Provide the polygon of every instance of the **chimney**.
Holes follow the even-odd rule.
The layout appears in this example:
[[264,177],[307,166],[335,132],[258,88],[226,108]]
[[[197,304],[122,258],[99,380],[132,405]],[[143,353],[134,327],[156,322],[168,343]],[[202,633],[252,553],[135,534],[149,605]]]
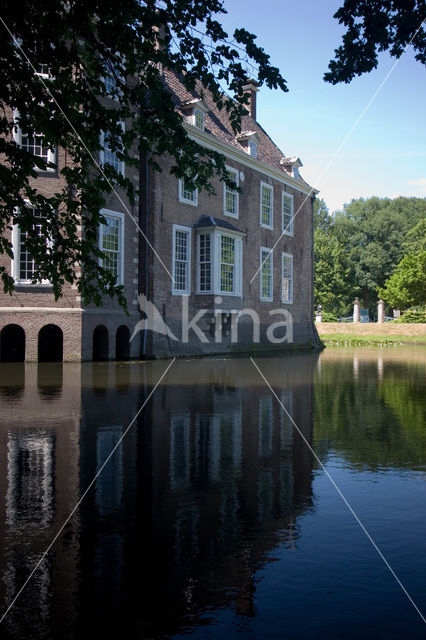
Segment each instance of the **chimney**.
[[243,87],[244,94],[248,94],[249,100],[247,107],[249,114],[252,119],[256,121],[256,94],[259,90],[259,86],[258,82],[253,79],[249,79]]

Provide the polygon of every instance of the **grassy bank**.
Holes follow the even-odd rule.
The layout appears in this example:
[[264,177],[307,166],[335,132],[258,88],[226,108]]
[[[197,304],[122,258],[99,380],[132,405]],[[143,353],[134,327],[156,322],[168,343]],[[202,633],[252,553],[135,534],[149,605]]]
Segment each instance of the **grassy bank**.
[[316,325],[321,341],[327,346],[382,346],[411,345],[415,344],[426,345],[426,324],[398,324],[388,323],[384,324],[368,323],[354,323],[350,324],[336,323],[321,323]]

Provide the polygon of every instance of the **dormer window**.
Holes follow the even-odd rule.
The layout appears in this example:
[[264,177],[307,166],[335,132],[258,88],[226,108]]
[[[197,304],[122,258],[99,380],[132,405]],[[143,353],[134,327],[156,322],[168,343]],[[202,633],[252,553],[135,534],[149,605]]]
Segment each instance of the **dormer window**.
[[195,98],[183,104],[182,104],[180,108],[184,114],[186,122],[187,122],[199,130],[204,131],[205,129],[205,114],[207,113],[208,109],[207,103],[203,100],[199,98]]
[[203,131],[204,131],[204,113],[203,111],[199,109],[195,109],[194,112],[194,123],[195,127]]
[[250,140],[248,143],[248,152],[252,157],[257,158],[257,142],[253,141],[255,140]]
[[257,158],[258,144],[258,134],[254,131],[246,131],[248,132],[243,132],[237,137],[237,141],[241,144],[245,152],[250,155],[254,158]]

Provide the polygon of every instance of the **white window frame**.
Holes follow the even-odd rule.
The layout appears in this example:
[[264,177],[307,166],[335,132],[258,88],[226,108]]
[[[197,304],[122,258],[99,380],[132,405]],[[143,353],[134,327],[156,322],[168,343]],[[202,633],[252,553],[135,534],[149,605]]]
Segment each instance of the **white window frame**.
[[[212,230],[208,229],[200,230],[197,234],[197,280],[196,293],[199,295],[216,295],[225,296],[242,297],[243,273],[243,250],[242,235],[218,229]],[[229,237],[233,238],[235,242],[234,249],[235,258],[234,271],[234,286],[233,291],[225,291],[221,289],[221,242],[222,237]],[[210,249],[211,281],[211,287],[209,291],[200,291],[200,264],[199,259],[200,235],[210,235]]]
[[[223,215],[238,219],[239,215],[239,195],[238,191],[232,190],[227,187],[226,183],[223,183]],[[227,193],[235,195],[235,207],[236,211],[234,212],[227,211],[226,206]],[[227,171],[232,175],[234,181],[238,188],[239,184],[239,171],[232,167],[226,166]]]
[[[281,281],[281,299],[282,303],[287,304],[293,304],[294,294],[294,278],[293,259],[293,255],[288,253],[283,252],[282,255]],[[284,263],[286,259],[290,259],[290,278],[289,276],[290,284],[290,294],[288,299],[284,299]]]
[[114,74],[111,68],[105,62],[104,69],[105,67],[105,72],[102,78],[105,86],[106,95],[111,99],[115,101],[119,100],[120,96],[122,96],[122,90],[115,76],[116,74],[122,80],[125,78],[115,70],[115,75]]
[[257,158],[257,153],[258,145],[256,141],[254,140],[249,140],[248,142],[247,149],[248,154],[252,156],[253,158]]
[[[260,184],[260,226],[269,229],[273,230],[273,186],[261,181]],[[270,212],[270,224],[266,224],[262,222],[263,212],[263,189],[265,188],[270,191],[270,199],[271,203]]]
[[[205,127],[205,114],[203,110],[199,108],[195,107],[193,114],[193,125],[198,129],[202,131],[204,131]],[[201,126],[198,126],[197,121],[197,116],[200,117],[201,121]]]
[[[197,280],[196,293],[202,295],[210,295],[213,293],[214,287],[214,233],[207,231],[202,231],[197,234],[197,272],[196,276]],[[201,264],[200,260],[201,250],[201,236],[208,236],[210,239],[210,261],[206,261],[202,264],[210,264],[210,289],[201,289],[200,285],[201,283]]]
[[[123,213],[107,209],[101,209],[100,212],[105,218],[114,218],[120,221],[120,232],[119,265],[119,272],[117,276],[117,284],[124,285],[124,217],[125,217]],[[105,225],[101,224],[99,228],[98,241],[99,250],[104,251],[102,244],[104,233]],[[99,263],[101,266],[105,266],[102,258],[99,258]]]
[[185,179],[178,179],[178,198],[180,202],[194,206],[198,206],[198,190],[196,186],[192,192],[195,198],[192,200],[185,197]]
[[[57,150],[48,148],[47,162],[56,165],[52,167],[47,166],[46,169],[41,169],[34,165],[34,170],[40,173],[48,172],[51,173],[56,173],[57,169]],[[16,110],[14,110],[13,115],[14,124],[13,131],[13,138],[17,145],[22,148],[22,140],[23,132],[21,126],[15,121],[19,116],[19,112]],[[36,133],[32,135],[39,135],[45,137],[44,134],[38,134]],[[36,157],[43,157],[41,156],[33,156]],[[36,75],[42,75],[41,73]]]
[[[117,172],[121,174],[124,178],[125,174],[125,164],[123,160],[119,160],[116,151],[112,152],[109,148],[105,146],[105,138],[108,132],[102,130],[100,136],[100,144],[101,148],[99,158],[99,165],[103,168],[106,163],[105,160],[105,151],[109,151],[111,154],[115,154],[117,157],[117,161],[118,165]],[[125,126],[124,122],[120,122],[123,132],[123,134],[125,130]]]
[[[260,301],[273,301],[273,251],[266,247],[260,247],[260,270],[259,274],[260,278]],[[270,296],[263,296],[263,270],[268,259],[270,262]],[[263,254],[266,252],[269,253],[267,257]]]
[[[172,228],[172,295],[190,295],[191,291],[191,254],[192,232],[190,227],[174,224]],[[175,270],[176,262],[175,258],[176,244],[176,231],[181,231],[187,233],[187,254],[186,263],[187,265],[185,289],[176,289],[175,284]]]
[[[222,231],[215,231],[214,236],[215,252],[214,256],[215,266],[214,270],[215,282],[215,293],[224,296],[242,297],[242,238],[238,235]],[[235,259],[234,286],[232,291],[226,291],[221,289],[221,247],[222,237],[226,237],[233,238],[235,242],[234,249]]]
[[[293,236],[294,232],[294,196],[286,191],[282,191],[282,233],[285,235]],[[284,222],[284,202],[287,197],[291,203],[291,216],[290,225],[287,225]],[[288,230],[287,227],[288,226]]]
[[[33,285],[33,279],[21,279],[20,275],[21,243],[21,232],[19,224],[15,223],[12,227],[12,238],[13,258],[11,261],[11,274],[16,284],[30,285],[35,286],[51,286],[51,282],[49,280],[45,279]],[[26,201],[25,204],[26,207],[35,209],[30,202]],[[46,246],[50,246],[48,242]],[[51,214],[54,214],[53,210]]]

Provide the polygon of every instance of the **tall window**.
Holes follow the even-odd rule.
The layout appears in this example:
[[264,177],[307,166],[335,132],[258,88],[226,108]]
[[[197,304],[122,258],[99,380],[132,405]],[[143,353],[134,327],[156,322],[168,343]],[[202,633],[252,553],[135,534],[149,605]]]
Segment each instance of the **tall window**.
[[282,302],[287,303],[293,303],[293,257],[291,254],[283,253],[282,256]]
[[204,112],[199,109],[195,109],[194,114],[194,121],[195,127],[201,130],[204,130]]
[[179,186],[179,201],[196,206],[198,205],[198,192],[197,188],[192,188],[189,183],[189,181],[184,178],[178,180]]
[[[100,159],[100,164],[103,168],[107,164],[111,165],[116,171],[124,176],[125,170],[125,165],[123,160],[119,159],[118,154],[116,150],[112,150],[110,144],[109,136],[108,132],[101,131],[101,135],[100,144],[101,144]],[[122,123],[122,127],[124,132],[124,123]]]
[[257,144],[255,141],[251,140],[249,140],[248,143],[248,152],[252,157],[257,158]]
[[261,265],[260,276],[260,299],[270,301],[273,297],[273,255],[270,249],[261,247],[260,254]]
[[229,234],[216,229],[215,231],[197,232],[197,286],[196,290],[197,294],[208,293],[219,295],[228,295],[241,296],[242,288],[242,241],[239,235]]
[[221,236],[220,257],[220,288],[221,292],[229,293],[233,293],[235,289],[235,275],[236,261],[235,242],[235,238],[229,236],[223,235]]
[[[23,132],[21,128],[16,124],[14,131],[14,138],[16,143],[24,150],[31,154],[32,156],[41,158],[47,163],[51,165],[56,165],[56,153],[55,149],[49,146],[43,133]],[[54,166],[47,166],[45,170],[50,172],[55,171],[56,167]],[[40,171],[39,167],[35,167],[36,170]],[[14,117],[18,117],[16,113]]]
[[99,241],[99,245],[105,256],[103,262],[103,266],[115,276],[118,284],[123,284],[123,263],[124,239],[123,228],[124,218],[123,214],[106,210],[100,210],[107,223],[100,225]]
[[[237,218],[238,216],[238,192],[235,190],[230,188],[224,183],[224,214]],[[238,187],[238,171],[235,169],[227,167],[229,176],[235,183]]]
[[260,222],[261,226],[271,229],[273,228],[273,187],[265,183],[261,182],[260,199]]
[[[14,277],[21,282],[33,282],[37,266],[27,246],[28,232],[22,231],[20,227],[16,225],[14,243],[15,248],[16,246],[15,261],[16,265],[14,269]],[[42,226],[42,221],[46,219],[46,214],[39,209],[28,207],[29,213],[33,219],[33,228],[38,236],[41,237],[43,233]]]
[[293,196],[287,193],[283,192],[282,197],[282,229],[283,233],[289,235],[293,235],[293,219],[294,215],[293,208]]
[[174,281],[172,284],[172,290],[174,294],[190,294],[190,253],[191,229],[177,225],[173,225],[173,275]]
[[212,266],[211,241],[212,237],[211,234],[200,234],[198,237],[198,249],[199,253],[198,272],[198,288],[200,292],[210,292],[212,288]]

